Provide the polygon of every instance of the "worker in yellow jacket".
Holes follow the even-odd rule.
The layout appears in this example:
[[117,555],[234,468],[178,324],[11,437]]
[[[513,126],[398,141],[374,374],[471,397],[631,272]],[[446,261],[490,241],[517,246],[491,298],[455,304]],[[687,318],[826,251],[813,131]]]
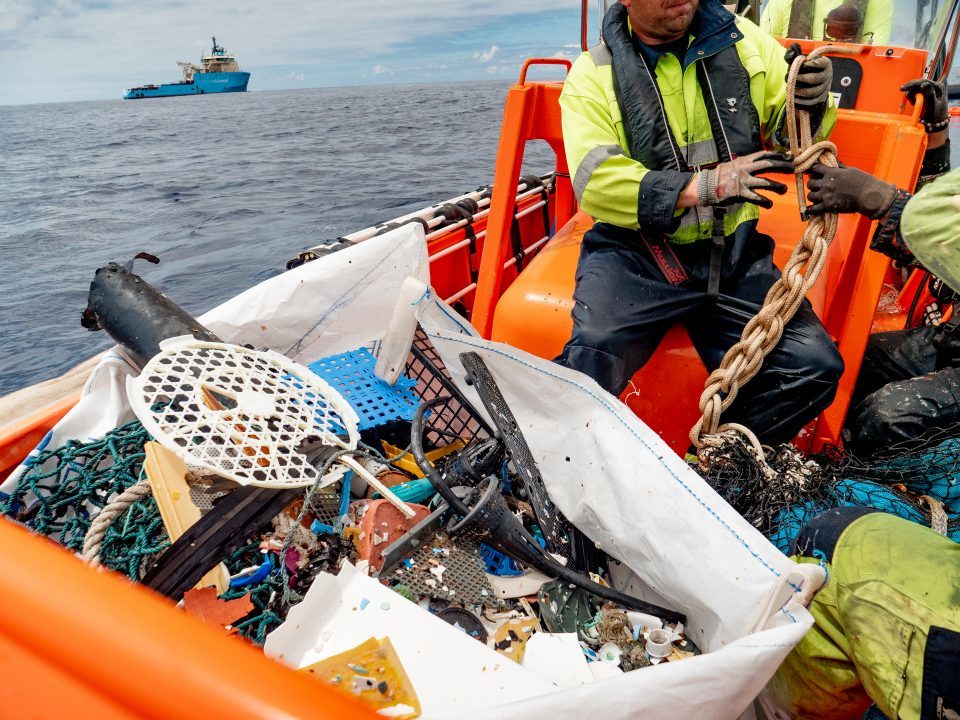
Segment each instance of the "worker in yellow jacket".
[[769,685],[770,699],[786,716],[808,720],[859,720],[872,705],[889,720],[957,720],[960,716],[960,545],[918,524],[873,509],[848,507],[828,511],[809,523],[796,538],[796,561],[822,563],[827,571],[826,583],[809,606],[816,623],[787,657]]
[[[684,322],[705,365],[713,370],[759,308],[779,273],[772,261],[773,240],[757,231],[758,207],[773,204],[757,191],[785,192],[785,186],[766,174],[792,172],[790,161],[763,146],[783,147],[787,64],[782,46],[748,20],[737,19],[716,0],[622,0],[610,7],[603,20],[603,41],[579,57],[568,76],[560,100],[566,153],[579,206],[598,221],[584,237],[577,271],[572,335],[557,362],[587,373],[612,394],[621,394],[634,372],[648,360],[673,322]],[[767,443],[785,442],[832,401],[843,366],[841,356],[807,302],[786,327],[781,342],[724,415],[725,421],[745,423]],[[798,102],[809,110],[822,137],[831,130],[836,116],[828,98],[833,69],[826,57],[805,62],[798,83]]]
[[[871,716],[902,720],[960,720],[960,545],[920,525],[871,509],[850,507],[826,511],[801,530],[793,548],[800,561],[822,563],[828,572],[826,584],[809,607],[816,624],[789,655],[770,684],[771,700],[791,717],[824,720],[859,718],[873,704]],[[809,183],[810,212],[858,212],[879,221],[871,246],[905,264],[916,262],[937,275],[951,289],[960,293],[960,169],[944,174],[913,195],[855,168],[814,166]],[[853,448],[871,451],[889,447],[945,427],[955,427],[960,420],[960,368],[948,367],[887,385],[867,398],[849,422]],[[923,120],[933,148],[927,159],[928,171],[944,161],[937,152],[948,144],[946,86],[921,79],[905,86],[908,97],[925,96]],[[911,366],[891,355],[887,366],[908,374]],[[921,336],[936,357],[935,337]],[[900,336],[882,344],[904,343]],[[868,354],[884,350],[875,346]]]
[[893,20],[893,0],[768,0],[761,14],[760,27],[776,37],[787,38],[827,40],[883,45],[889,43]]

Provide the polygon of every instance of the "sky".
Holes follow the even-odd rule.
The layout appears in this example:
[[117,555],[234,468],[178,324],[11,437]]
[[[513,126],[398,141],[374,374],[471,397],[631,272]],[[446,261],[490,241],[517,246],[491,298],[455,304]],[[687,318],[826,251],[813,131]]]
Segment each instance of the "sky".
[[242,69],[252,72],[249,91],[345,85],[420,83],[516,77],[525,57],[576,57],[579,51],[580,0],[485,0],[471,3],[446,0],[230,0],[226,2],[199,2],[193,0],[0,0],[0,105],[120,98],[124,89],[138,85],[180,80],[176,60],[199,63],[201,52],[209,51],[212,37],[237,57]]

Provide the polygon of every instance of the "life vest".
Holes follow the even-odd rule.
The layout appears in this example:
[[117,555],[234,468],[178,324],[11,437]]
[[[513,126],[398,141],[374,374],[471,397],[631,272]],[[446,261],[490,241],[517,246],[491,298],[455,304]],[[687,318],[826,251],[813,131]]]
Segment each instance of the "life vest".
[[705,101],[713,137],[699,142],[712,141],[716,149],[713,158],[702,149],[696,153],[694,163],[689,153],[684,152],[671,131],[660,90],[655,79],[655,68],[649,68],[643,53],[635,47],[625,7],[617,2],[606,14],[603,25],[604,41],[611,53],[617,100],[621,110],[632,157],[649,169],[690,171],[762,149],[760,118],[750,93],[750,78],[734,45],[743,38],[732,19],[722,27],[727,30],[725,44],[717,51],[700,50],[704,56],[695,60],[698,81]]

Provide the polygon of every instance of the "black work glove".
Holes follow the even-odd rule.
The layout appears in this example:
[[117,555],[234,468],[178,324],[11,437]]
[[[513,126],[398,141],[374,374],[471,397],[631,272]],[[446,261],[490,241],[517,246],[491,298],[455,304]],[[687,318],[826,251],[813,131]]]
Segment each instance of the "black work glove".
[[921,95],[924,99],[921,119],[928,133],[935,133],[946,129],[949,124],[948,98],[946,84],[926,79],[920,79],[908,82],[899,89],[904,92],[911,103],[916,104],[916,95]]
[[[827,103],[832,82],[832,63],[828,57],[822,56],[817,58],[804,60],[798,73],[795,91],[795,103],[798,108],[807,110],[814,114],[814,108],[825,109]],[[785,59],[789,67],[802,52],[798,43],[792,43],[785,53]]]
[[793,173],[793,164],[785,155],[771,151],[759,151],[719,164],[713,168],[702,171],[698,177],[697,189],[698,203],[702,206],[724,206],[740,202],[748,202],[767,208],[772,207],[772,200],[757,194],[756,190],[766,190],[783,195],[786,191],[786,185],[761,176],[766,173]]
[[812,214],[858,212],[872,219],[878,219],[887,212],[897,196],[897,187],[855,168],[843,167],[835,168],[816,163],[809,171],[807,199],[812,203],[806,210]]

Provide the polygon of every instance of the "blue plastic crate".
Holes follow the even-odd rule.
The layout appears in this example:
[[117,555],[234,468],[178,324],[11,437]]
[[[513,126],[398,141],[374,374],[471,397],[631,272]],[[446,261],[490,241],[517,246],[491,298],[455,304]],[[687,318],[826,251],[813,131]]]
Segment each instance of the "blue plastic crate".
[[335,388],[353,408],[359,417],[358,429],[362,431],[383,425],[396,420],[411,420],[420,401],[412,389],[416,384],[415,380],[401,376],[393,387],[374,375],[376,359],[365,347],[356,350],[323,358],[309,365],[309,369]]

